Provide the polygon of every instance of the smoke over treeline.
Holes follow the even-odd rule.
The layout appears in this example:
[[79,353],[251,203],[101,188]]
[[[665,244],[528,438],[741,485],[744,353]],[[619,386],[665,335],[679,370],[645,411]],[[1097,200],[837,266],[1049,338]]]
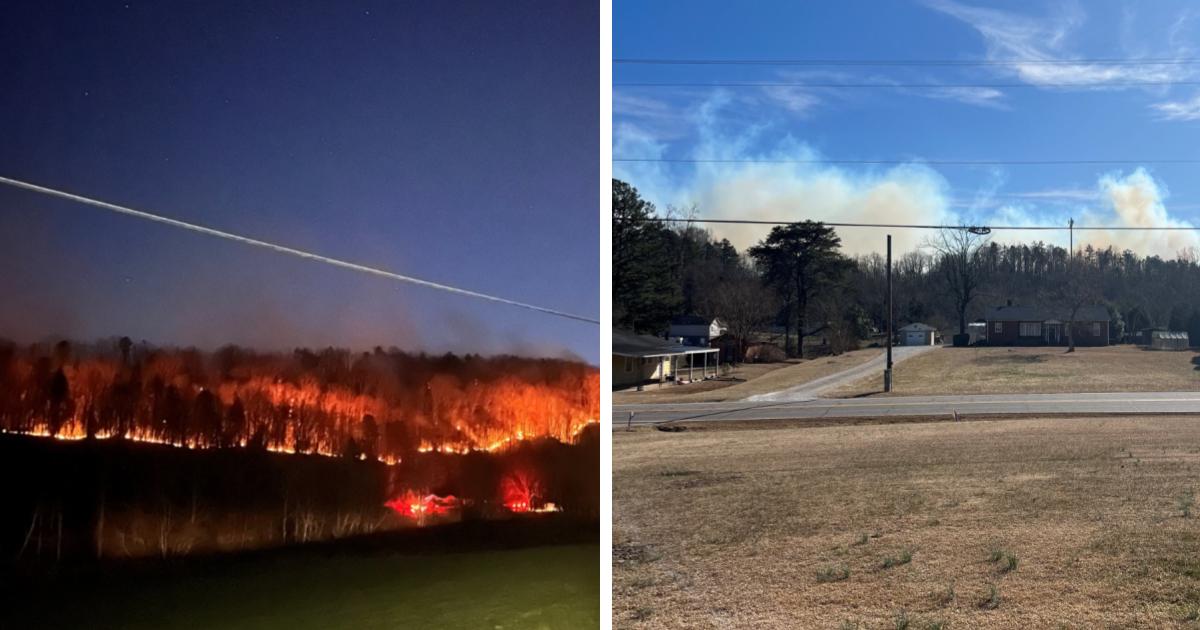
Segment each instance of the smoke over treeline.
[[0,430],[65,437],[114,437],[166,443],[195,448],[240,446],[303,453],[358,456],[393,461],[415,451],[496,450],[523,438],[550,437],[566,443],[599,416],[599,375],[595,368],[576,362],[549,359],[411,354],[396,349],[359,353],[333,348],[272,354],[229,345],[212,353],[189,348],[159,348],[122,338],[83,345],[66,341],[25,346],[0,341]]
[[[658,211],[630,185],[614,179],[614,320],[617,325],[652,334],[663,334],[674,315],[697,314],[722,318],[733,338],[745,341],[771,336],[795,323],[797,312],[803,310],[804,334],[829,341],[828,350],[848,349],[886,326],[886,264],[880,251],[855,255],[840,242],[841,232],[813,223],[807,229],[821,235],[820,242],[831,246],[817,261],[816,238],[807,240],[808,256],[785,255],[774,261],[771,249],[759,251],[772,237],[766,236],[746,250],[710,231],[680,223],[670,224],[643,221]],[[1087,277],[1087,303],[1108,307],[1114,343],[1125,333],[1154,325],[1189,331],[1194,339],[1200,339],[1200,254],[1187,248],[1168,258],[1109,247],[1078,246],[1073,264],[1067,248],[1039,241],[1008,243],[982,240],[971,249],[968,264],[978,285],[963,315],[968,322],[980,318],[990,308],[1012,301],[1022,305],[1059,306],[1065,287],[1078,283],[1076,277]],[[924,322],[946,331],[957,331],[960,319],[949,278],[954,277],[954,261],[932,246],[894,252],[893,288],[896,323]],[[785,267],[805,257],[811,266],[805,278],[811,297],[801,305],[793,282],[780,282],[773,274],[773,262]]]
[[[757,118],[747,126],[732,115],[737,99],[717,91],[689,116],[670,117],[674,124],[693,126],[698,140],[693,146],[679,145],[630,123],[617,125],[613,155],[652,159],[696,159],[699,163],[651,162],[614,162],[614,176],[637,186],[648,200],[679,218],[691,214],[714,219],[902,224],[1016,226],[1043,225],[1066,226],[1069,217],[1084,225],[1124,227],[1193,227],[1193,223],[1169,207],[1170,192],[1165,181],[1145,168],[1090,174],[1091,184],[1080,186],[1078,176],[1046,189],[1005,192],[1008,176],[998,169],[971,179],[971,188],[963,187],[958,171],[949,176],[915,156],[911,162],[886,167],[871,165],[849,166],[819,162],[833,157]],[[1175,257],[1181,250],[1200,247],[1200,233],[1193,231],[1100,231],[1076,232],[1075,245],[1130,250],[1141,256]],[[881,248],[885,233],[872,229],[849,229],[839,232],[846,255],[866,255]],[[767,235],[763,225],[711,225],[712,234],[744,251]],[[1010,245],[1045,238],[1058,247],[1068,245],[1067,232],[1005,230],[995,238]],[[919,230],[892,230],[895,248],[902,252],[919,248],[925,235]]]

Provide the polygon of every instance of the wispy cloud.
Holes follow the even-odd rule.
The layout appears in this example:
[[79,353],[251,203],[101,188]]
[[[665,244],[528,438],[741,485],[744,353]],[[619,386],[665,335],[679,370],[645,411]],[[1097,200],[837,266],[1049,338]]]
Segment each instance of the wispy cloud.
[[618,120],[627,123],[644,134],[650,134],[662,140],[681,138],[691,127],[686,118],[690,115],[688,102],[679,102],[679,95],[673,100],[660,99],[616,89],[612,92],[614,121]]
[[1007,193],[1006,197],[1035,200],[1089,202],[1098,200],[1101,196],[1098,190],[1092,189],[1070,188],[1061,188],[1011,193]]
[[[966,23],[981,35],[987,48],[987,60],[1007,62],[994,67],[998,73],[1015,77],[1029,84],[1046,86],[1066,84],[1089,88],[1120,88],[1135,83],[1175,81],[1195,75],[1191,67],[1180,65],[1071,63],[1084,56],[1072,52],[1067,46],[1070,39],[1086,21],[1086,15],[1077,3],[1060,4],[1055,15],[1034,17],[999,9],[977,7],[950,0],[925,0],[926,6]],[[1166,37],[1170,49],[1163,56],[1183,56],[1187,48],[1176,36],[1187,20],[1185,15],[1173,24]]]
[[1150,107],[1158,113],[1160,118],[1164,120],[1185,121],[1200,120],[1200,92],[1191,98],[1186,100],[1174,101],[1165,101],[1152,104]]
[[1008,109],[1008,105],[1003,101],[1005,94],[1001,90],[993,88],[967,87],[946,87],[926,90],[919,94],[930,98],[954,101],[969,105],[999,109]]
[[792,114],[803,115],[809,114],[811,110],[821,102],[819,98],[810,92],[799,87],[789,86],[769,86],[763,88],[763,93],[766,98]]

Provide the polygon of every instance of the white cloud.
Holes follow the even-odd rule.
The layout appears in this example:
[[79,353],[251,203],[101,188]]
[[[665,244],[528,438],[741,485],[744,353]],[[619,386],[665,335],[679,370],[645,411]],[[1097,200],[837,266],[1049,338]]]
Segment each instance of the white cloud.
[[994,88],[976,87],[946,87],[925,90],[921,95],[931,98],[954,101],[970,105],[1000,109],[1008,109],[1007,105],[1003,102],[1004,92]]
[[1190,99],[1179,101],[1165,101],[1157,103],[1151,105],[1151,108],[1159,113],[1159,117],[1164,120],[1181,121],[1190,121],[1200,119],[1200,94],[1196,94]]
[[[926,6],[964,22],[980,33],[987,48],[987,60],[1011,63],[995,66],[996,71],[1035,85],[1068,84],[1094,88],[1118,88],[1130,82],[1161,82],[1178,80],[1194,74],[1193,68],[1181,65],[1120,65],[1070,62],[1085,56],[1071,53],[1067,48],[1066,43],[1085,21],[1086,16],[1077,3],[1060,4],[1057,14],[1046,17],[1032,17],[998,9],[976,7],[950,0],[926,0]],[[1172,57],[1185,56],[1187,47],[1173,38],[1182,25],[1178,19],[1168,31],[1166,39],[1170,49],[1160,56]]]

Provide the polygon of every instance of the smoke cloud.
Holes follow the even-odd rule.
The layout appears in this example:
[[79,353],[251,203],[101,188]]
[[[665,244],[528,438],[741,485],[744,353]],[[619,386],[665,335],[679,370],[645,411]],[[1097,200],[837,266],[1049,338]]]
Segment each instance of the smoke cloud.
[[[1066,225],[1069,216],[1078,224],[1129,227],[1189,227],[1192,223],[1172,215],[1166,207],[1167,186],[1145,169],[1097,174],[1094,196],[1077,189],[1049,211],[1037,194],[1003,195],[998,193],[1005,174],[996,171],[988,185],[967,202],[952,198],[950,181],[937,169],[917,162],[889,168],[793,163],[823,158],[809,146],[787,135],[777,142],[777,149],[765,152],[749,151],[767,131],[763,126],[722,134],[714,113],[729,101],[717,94],[691,113],[700,139],[688,157],[698,160],[741,160],[736,162],[666,163],[615,163],[613,175],[638,188],[643,197],[680,219],[692,214],[703,218],[863,223],[1013,226],[1030,225]],[[1200,246],[1196,231],[1085,231],[1075,232],[1076,247],[1092,244],[1172,259],[1188,248]],[[856,255],[883,251],[885,233],[891,231],[895,250],[902,252],[920,248],[929,232],[920,230],[839,228],[845,252]],[[638,124],[626,122],[617,125],[613,155],[661,157],[668,154],[668,146]],[[727,238],[742,251],[765,237],[770,226],[710,224],[714,237]],[[1066,247],[1069,239],[1066,231],[996,230],[993,238],[1001,243],[1042,241]]]

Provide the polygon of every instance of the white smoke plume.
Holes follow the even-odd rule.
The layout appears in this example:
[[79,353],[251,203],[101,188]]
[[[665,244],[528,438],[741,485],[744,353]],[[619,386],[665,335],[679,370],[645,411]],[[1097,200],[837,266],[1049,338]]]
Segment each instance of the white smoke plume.
[[[673,208],[678,219],[692,213],[699,218],[870,223],[1010,226],[1033,225],[1065,225],[1072,216],[1078,225],[1137,227],[1189,227],[1194,224],[1171,215],[1166,205],[1167,186],[1142,167],[1129,172],[1098,173],[1093,196],[1073,188],[1074,195],[1047,209],[1037,193],[999,194],[1004,178],[999,172],[992,183],[967,202],[951,197],[952,187],[944,175],[930,166],[916,163],[888,168],[798,163],[823,157],[804,144],[786,135],[776,143],[778,149],[759,154],[747,150],[766,130],[762,127],[722,136],[713,115],[723,103],[719,94],[695,111],[693,121],[701,139],[688,157],[699,160],[733,160],[682,164],[643,162],[614,164],[614,176],[629,182],[660,209]],[[1074,234],[1077,249],[1089,244],[1172,259],[1188,248],[1200,248],[1200,231],[1078,231]],[[894,250],[901,253],[919,248],[930,233],[924,230],[839,227],[844,250],[851,255],[883,251],[886,233],[892,233]],[[669,145],[631,122],[617,125],[614,156],[660,157],[669,153]],[[742,251],[766,237],[771,226],[707,224],[716,238],[727,238]],[[1066,247],[1069,233],[1063,231],[995,230],[993,239],[1002,243],[1042,241]]]

